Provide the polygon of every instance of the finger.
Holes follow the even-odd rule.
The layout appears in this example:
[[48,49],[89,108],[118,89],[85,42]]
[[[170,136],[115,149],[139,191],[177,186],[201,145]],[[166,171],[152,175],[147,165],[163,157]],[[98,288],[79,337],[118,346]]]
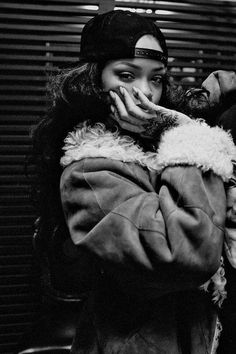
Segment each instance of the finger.
[[123,87],[120,87],[120,92],[124,101],[124,103],[128,113],[133,116],[138,120],[137,125],[139,121],[141,125],[143,123],[147,118],[145,115],[145,113],[142,108],[137,106],[127,90]]
[[[124,103],[117,93],[112,91],[111,90],[110,94],[113,100],[114,104],[115,107],[118,113],[120,119],[126,121],[131,124],[137,125],[137,126],[141,125],[145,123],[145,119],[139,120],[138,120],[136,116],[132,115],[132,113],[128,112],[126,107]],[[140,108],[140,115],[142,114],[144,115]],[[143,117],[146,118],[150,117],[149,116],[148,114],[147,117]]]
[[116,124],[117,122],[119,126],[120,124],[120,123],[119,119],[115,113],[116,112],[112,113],[109,115],[109,118],[116,122]]
[[[148,112],[156,113],[158,117],[160,116],[163,118],[172,118],[176,116],[178,112],[169,109],[159,105],[155,104],[148,99],[143,93],[141,90],[135,87],[133,87],[133,89],[140,101],[143,107],[146,107],[144,108],[150,111]],[[152,115],[151,119],[153,117]]]
[[112,105],[110,106],[112,114],[111,112],[110,116],[111,117],[120,125],[122,121],[116,108],[114,105]]
[[135,94],[138,99],[139,99],[141,103],[144,108],[150,111],[155,111],[158,106],[156,105],[152,102],[146,97],[141,90],[135,87],[133,87],[134,94]]
[[120,119],[116,117],[118,116],[110,113],[110,118],[113,119],[117,124],[118,122],[119,127],[130,132],[139,134],[144,132],[145,131],[144,127],[138,126],[136,126]]
[[117,93],[113,91],[109,91],[110,95],[113,101],[114,106],[117,111],[119,116],[124,119],[124,118],[128,116],[128,113],[125,106],[123,102]]
[[146,130],[143,127],[135,125],[129,123],[124,121],[120,121],[119,124],[121,128],[130,132],[139,134],[144,132]]
[[111,105],[111,107],[110,105],[111,111],[115,118],[118,123],[120,124],[120,122],[124,121],[128,123],[133,124],[135,126],[143,127],[144,128],[146,126],[147,122],[148,119],[144,119],[142,120],[142,124],[137,124],[137,118],[130,116],[127,117],[127,119],[122,119],[124,118],[120,117],[118,112],[115,106]]

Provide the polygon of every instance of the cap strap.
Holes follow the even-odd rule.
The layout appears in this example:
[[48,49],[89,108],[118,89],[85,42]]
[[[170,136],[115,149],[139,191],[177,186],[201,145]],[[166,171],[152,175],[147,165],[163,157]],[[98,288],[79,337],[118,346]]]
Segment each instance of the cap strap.
[[139,48],[135,48],[135,50],[134,57],[145,58],[157,60],[163,62],[166,66],[167,62],[167,57],[163,52],[151,49]]

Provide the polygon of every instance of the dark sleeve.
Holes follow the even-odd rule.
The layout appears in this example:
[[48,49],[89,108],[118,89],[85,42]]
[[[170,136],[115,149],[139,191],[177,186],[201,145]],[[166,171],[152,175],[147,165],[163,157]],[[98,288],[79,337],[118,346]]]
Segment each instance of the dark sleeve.
[[126,163],[100,158],[90,158],[75,163],[65,169],[61,181],[61,197],[67,223],[73,241],[85,256],[93,257],[106,274],[113,277],[124,290],[136,293],[140,292],[151,297],[159,296],[165,293],[199,286],[213,275],[219,267],[222,250],[224,221],[225,217],[225,193],[222,180],[211,172],[203,172],[195,166],[178,166],[165,168],[161,175],[160,188],[158,192],[146,189],[137,177],[142,167],[133,164],[132,174]]

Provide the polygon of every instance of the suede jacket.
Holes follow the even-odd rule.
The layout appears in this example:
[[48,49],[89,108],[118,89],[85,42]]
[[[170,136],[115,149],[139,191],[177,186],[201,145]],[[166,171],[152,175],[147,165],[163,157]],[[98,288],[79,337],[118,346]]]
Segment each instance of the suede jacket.
[[217,307],[212,301],[211,290],[205,292],[201,286],[212,278],[219,268],[221,260],[226,210],[226,200],[223,182],[228,180],[233,172],[231,160],[235,157],[235,147],[229,135],[218,127],[212,128],[197,120],[192,123],[170,129],[164,133],[156,153],[144,152],[131,138],[107,131],[101,123],[91,127],[85,123],[68,135],[61,163],[65,168],[61,177],[61,198],[65,216],[71,237],[79,252],[81,272],[91,280],[91,292],[79,320],[77,334],[72,347],[72,354],[89,353],[119,354],[148,353],[190,354],[215,353],[220,329],[217,313]]

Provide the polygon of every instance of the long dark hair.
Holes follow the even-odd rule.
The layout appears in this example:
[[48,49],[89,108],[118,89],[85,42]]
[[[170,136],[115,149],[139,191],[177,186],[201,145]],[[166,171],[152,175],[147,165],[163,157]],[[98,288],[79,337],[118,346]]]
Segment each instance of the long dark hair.
[[[102,102],[100,98],[102,92],[99,88],[99,74],[100,70],[97,63],[82,63],[75,68],[63,71],[50,80],[48,85],[49,107],[46,115],[32,131],[33,147],[33,157],[36,164],[36,179],[34,182],[34,198],[39,209],[39,215],[45,219],[50,220],[51,224],[56,224],[56,220],[61,219],[61,214],[59,190],[59,182],[61,173],[60,160],[62,153],[63,142],[69,131],[71,131],[75,125],[82,121],[92,117],[89,111],[89,107],[94,107],[91,100]],[[105,105],[100,104],[104,110]]]

